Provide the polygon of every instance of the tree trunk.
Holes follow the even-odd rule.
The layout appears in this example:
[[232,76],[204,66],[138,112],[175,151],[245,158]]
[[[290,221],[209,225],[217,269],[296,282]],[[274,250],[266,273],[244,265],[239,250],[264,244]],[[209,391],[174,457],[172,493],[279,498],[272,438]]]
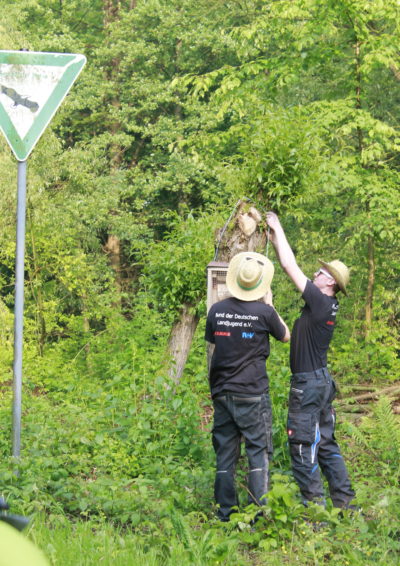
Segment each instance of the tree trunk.
[[375,279],[375,267],[374,240],[372,235],[368,235],[368,280],[366,301],[365,314],[365,324],[366,322],[365,335],[367,339],[371,329],[372,322],[373,306],[373,298]]
[[[121,301],[120,296],[122,287],[121,250],[121,243],[119,238],[113,234],[109,234],[104,249],[108,256],[110,263],[115,275],[115,285],[119,298],[114,304],[115,307],[121,308]],[[124,150],[118,142],[112,141],[109,148],[110,178],[118,174],[123,157]],[[104,27],[106,28],[111,23],[118,20],[121,6],[120,0],[103,0]],[[120,61],[119,57],[114,57],[110,65],[105,74],[105,81],[113,80],[116,85],[116,76],[118,78]],[[120,121],[116,119],[111,122],[107,127],[112,136],[113,141],[115,136],[121,129]],[[114,109],[118,110],[120,106],[119,92],[115,88],[113,97],[109,103]],[[109,215],[114,215],[118,213],[110,209]]]
[[170,336],[168,349],[173,361],[169,372],[176,384],[178,384],[182,375],[190,349],[194,334],[196,330],[199,319],[197,315],[191,313],[191,307],[187,304],[185,304],[182,309],[179,321],[174,326]]
[[258,229],[261,220],[261,216],[257,209],[251,206],[246,213],[246,203],[240,200],[237,204],[234,218],[231,227],[227,226],[217,231],[216,236],[216,249],[215,260],[229,262],[232,257],[237,254],[244,251],[256,251],[260,253],[264,253],[266,247],[267,239],[265,231]]
[[[367,241],[367,257],[368,273],[367,290],[365,308],[365,338],[368,338],[371,329],[373,313],[373,299],[375,280],[375,259],[374,240],[371,229]],[[362,79],[361,74],[361,66],[360,43],[358,39],[355,44],[355,58],[356,90],[356,109],[362,109],[362,103],[361,96],[362,94],[361,83]],[[358,150],[361,160],[363,149],[363,133],[360,127],[357,129],[358,145]],[[369,204],[367,201],[366,212],[369,218]]]
[[109,235],[106,243],[104,247],[109,259],[110,264],[115,274],[115,280],[116,288],[119,295],[122,289],[121,274],[121,245],[120,241],[118,237],[113,235]]
[[106,27],[118,17],[120,8],[120,4],[119,0],[103,0],[103,15],[104,27]]
[[30,229],[32,252],[33,272],[29,274],[29,278],[33,296],[36,303],[36,313],[38,333],[38,352],[40,356],[44,356],[44,348],[47,336],[46,324],[44,314],[44,308],[42,290],[42,286],[39,274],[40,274],[40,267],[38,261],[32,219],[30,212],[29,214]]

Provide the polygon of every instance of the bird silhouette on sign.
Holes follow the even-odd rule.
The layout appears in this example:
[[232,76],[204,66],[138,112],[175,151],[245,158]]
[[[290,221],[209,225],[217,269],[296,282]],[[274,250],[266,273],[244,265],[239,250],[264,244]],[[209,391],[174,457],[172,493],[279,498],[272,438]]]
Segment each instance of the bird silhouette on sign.
[[28,96],[21,95],[14,89],[0,84],[0,91],[7,96],[13,100],[15,106],[21,105],[27,108],[32,112],[36,112],[39,108],[39,104],[35,102],[28,99]]

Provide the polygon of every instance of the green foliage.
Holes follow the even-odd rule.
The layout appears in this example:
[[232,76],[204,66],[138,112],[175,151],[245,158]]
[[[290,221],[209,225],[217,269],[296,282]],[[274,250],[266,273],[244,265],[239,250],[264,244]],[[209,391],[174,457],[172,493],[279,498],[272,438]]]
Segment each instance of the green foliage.
[[[336,510],[302,509],[290,477],[285,426],[289,380],[287,345],[275,344],[268,364],[274,415],[273,483],[263,518],[251,525],[258,508],[241,508],[228,526],[220,526],[211,515],[214,460],[210,441],[211,411],[203,350],[205,267],[213,256],[214,232],[222,227],[238,197],[249,196],[260,209],[277,209],[302,269],[310,276],[316,269],[318,257],[343,259],[352,269],[349,297],[340,299],[340,317],[329,359],[334,374],[344,385],[364,381],[380,384],[398,380],[399,298],[399,173],[398,2],[317,0],[271,2],[146,0],[109,2],[30,0],[24,4],[1,0],[0,48],[85,53],[89,62],[29,159],[26,259],[22,459],[17,464],[10,459],[10,417],[12,369],[16,186],[16,165],[3,139],[0,145],[0,238],[0,335],[2,491],[18,511],[38,514],[29,535],[45,550],[53,564],[135,564],[376,564],[393,565],[398,563],[398,419],[385,399],[380,401],[371,417],[354,426],[342,424],[343,445],[364,515],[338,517]],[[168,378],[167,344],[172,324],[185,304],[201,319],[179,387]],[[292,323],[302,302],[277,264],[273,299],[284,319]],[[372,306],[372,322],[366,325],[366,303]],[[119,245],[110,252],[110,238]]]
[[[276,549],[285,544],[291,538],[293,529],[297,521],[304,512],[304,508],[298,499],[297,486],[293,483],[288,481],[287,477],[277,474],[273,474],[271,478],[272,487],[268,493],[267,502],[261,509],[252,504],[245,509],[244,513],[234,513],[231,518],[231,528],[238,528],[248,535],[243,537],[248,543],[257,545],[261,550],[270,551]],[[255,522],[256,519],[257,528],[254,534],[248,531],[248,526]]]
[[[393,3],[334,2],[321,6],[320,2],[309,0],[305,2],[279,2],[266,6],[253,21],[234,29],[231,35],[241,65],[225,66],[199,77],[187,76],[182,83],[191,89],[194,96],[202,96],[214,113],[218,125],[193,141],[197,151],[211,157],[215,169],[221,161],[221,178],[239,194],[249,191],[262,197],[267,204],[290,217],[284,223],[290,240],[297,249],[300,265],[308,264],[311,254],[339,257],[353,267],[353,280],[356,290],[352,296],[355,311],[348,313],[342,343],[347,344],[350,337],[358,352],[367,337],[368,363],[361,363],[366,380],[381,377],[388,368],[391,375],[398,375],[396,347],[398,328],[386,308],[397,310],[397,286],[390,283],[398,251],[398,194],[397,132],[398,116],[391,111],[393,100],[376,99],[376,85],[382,81],[394,93],[397,82],[392,46],[398,44],[397,6]],[[377,340],[381,346],[385,365],[375,367],[372,343]],[[382,296],[378,290],[385,285],[385,309],[381,310]],[[346,374],[350,364],[342,363],[341,370]],[[372,312],[375,319],[372,329],[368,312]],[[293,217],[301,224],[289,226]]]
[[190,305],[196,310],[204,313],[205,283],[206,274],[205,269],[208,263],[213,257],[214,233],[221,222],[221,215],[216,215],[212,217],[203,215],[197,218],[189,214],[185,220],[180,219],[176,220],[171,232],[163,241],[155,243],[149,247],[143,259],[144,265],[142,283],[147,295],[147,299],[157,308],[163,311],[177,313],[185,303]]
[[[325,558],[333,564],[375,561],[379,564],[395,564],[399,494],[396,476],[398,456],[393,450],[399,422],[391,411],[390,404],[382,401],[373,415],[354,430],[344,427],[349,435],[342,443],[347,455],[357,494],[365,515],[338,517],[337,510],[324,510],[318,506],[304,509],[300,502],[297,487],[286,474],[289,468],[285,446],[284,420],[289,371],[283,367],[284,345],[277,345],[269,364],[275,419],[274,443],[275,447],[271,488],[262,518],[252,527],[251,522],[259,509],[251,506],[237,513],[226,527],[217,524],[211,513],[214,464],[210,438],[202,423],[206,407],[199,406],[199,399],[207,396],[204,361],[197,349],[201,339],[200,329],[183,382],[175,393],[163,373],[160,344],[156,344],[150,356],[145,337],[161,319],[154,312],[142,310],[139,324],[143,333],[130,335],[131,323],[126,323],[125,332],[113,336],[114,344],[104,332],[92,343],[94,360],[107,342],[114,353],[104,357],[101,364],[91,367],[92,377],[85,380],[47,381],[47,393],[39,390],[25,392],[23,460],[15,477],[15,463],[5,459],[1,479],[4,493],[16,510],[30,514],[46,511],[45,515],[37,515],[31,536],[54,562],[64,552],[63,543],[71,532],[75,533],[73,546],[82,545],[82,564],[93,564],[106,547],[115,561],[130,564],[127,553],[139,536],[141,542],[132,556],[139,560],[173,565],[181,555],[181,563],[222,563],[247,564],[256,558],[274,564],[297,557],[306,565]],[[3,402],[1,446],[4,455],[10,452],[7,428],[9,413]],[[74,560],[68,550],[65,561]],[[371,501],[371,491],[377,497]]]
[[393,412],[392,406],[390,400],[386,397],[381,397],[374,408],[371,416],[363,418],[357,426],[348,424],[348,431],[356,443],[362,450],[365,458],[368,454],[372,454],[375,468],[377,475],[383,475],[395,488],[398,484],[399,476],[400,472],[398,464],[400,460],[400,424],[399,420]]
[[[183,304],[200,305],[204,294],[204,269],[211,256],[212,234],[222,221],[214,212],[228,209],[241,195],[249,196],[264,209],[270,207],[279,211],[301,266],[307,271],[319,256],[344,259],[353,269],[348,305],[343,300],[341,329],[332,363],[339,376],[353,382],[360,373],[366,381],[398,374],[398,286],[396,281],[399,232],[398,183],[398,117],[392,109],[398,107],[396,47],[398,43],[397,7],[395,3],[334,2],[321,6],[319,1],[241,4],[213,2],[150,2],[94,4],[72,2],[65,6],[42,0],[29,2],[23,10],[14,2],[3,7],[8,19],[0,37],[5,49],[22,37],[29,48],[83,52],[89,57],[87,66],[33,153],[29,168],[27,252],[26,331],[29,350],[43,355],[53,343],[75,337],[76,354],[92,339],[91,335],[106,329],[116,309],[131,318],[137,294],[148,294],[148,302],[175,320]],[[7,309],[12,310],[15,198],[9,153],[3,149],[0,162],[3,189],[0,201],[5,242],[0,253],[2,295]],[[293,299],[282,301],[284,318],[292,317]],[[114,257],[107,246],[111,237],[118,242],[118,257]],[[371,306],[372,322],[366,323],[366,308]],[[289,296],[292,288],[279,281]]]

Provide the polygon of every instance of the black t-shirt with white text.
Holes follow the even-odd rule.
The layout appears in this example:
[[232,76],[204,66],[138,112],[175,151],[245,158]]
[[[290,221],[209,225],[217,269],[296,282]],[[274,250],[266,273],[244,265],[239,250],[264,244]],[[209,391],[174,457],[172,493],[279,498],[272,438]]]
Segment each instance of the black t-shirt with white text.
[[268,391],[269,385],[266,370],[266,360],[270,354],[269,334],[281,341],[285,334],[285,327],[281,322],[274,308],[259,301],[244,301],[231,297],[214,304],[210,309],[207,318],[205,336],[205,340],[216,345],[211,362],[210,373],[210,381],[211,393],[213,397],[221,392],[226,391],[252,395],[258,395]]
[[302,296],[305,302],[301,315],[295,322],[291,336],[290,353],[290,363],[292,373],[297,373],[308,372],[327,366],[327,353],[336,323],[336,317],[339,307],[336,297],[324,294],[318,287],[308,280]]

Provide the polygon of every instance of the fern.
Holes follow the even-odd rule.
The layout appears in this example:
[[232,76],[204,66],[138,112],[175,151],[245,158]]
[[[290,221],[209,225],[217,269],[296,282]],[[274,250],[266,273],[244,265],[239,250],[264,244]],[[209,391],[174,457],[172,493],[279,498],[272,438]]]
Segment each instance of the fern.
[[394,413],[389,399],[386,397],[382,397],[378,402],[375,409],[376,425],[376,429],[375,433],[379,444],[381,445],[383,450],[387,451],[391,456],[396,458],[399,462],[400,452],[400,422],[398,418]]
[[372,416],[363,418],[359,427],[351,426],[352,437],[356,443],[371,452],[378,458],[394,468],[398,472],[400,457],[400,421],[393,411],[390,400],[386,397],[382,397],[375,406],[373,412]]
[[371,442],[369,436],[360,428],[356,426],[352,423],[348,423],[347,427],[350,434],[354,442],[359,446],[366,450],[371,451]]

